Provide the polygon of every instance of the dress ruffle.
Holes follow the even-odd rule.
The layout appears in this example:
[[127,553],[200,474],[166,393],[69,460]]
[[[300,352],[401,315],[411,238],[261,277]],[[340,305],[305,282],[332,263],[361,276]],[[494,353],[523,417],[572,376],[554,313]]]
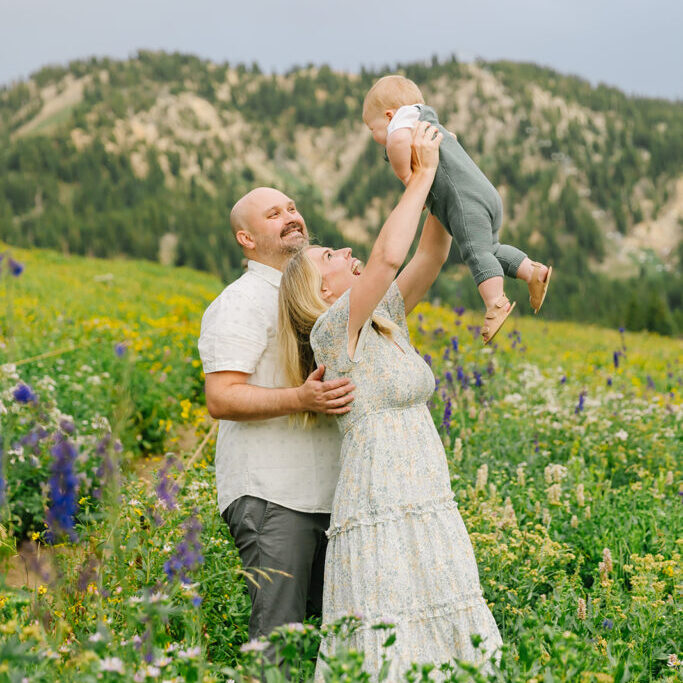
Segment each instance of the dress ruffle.
[[369,514],[365,513],[351,516],[346,519],[343,524],[332,525],[326,532],[328,539],[361,526],[375,526],[389,522],[396,522],[409,515],[420,516],[428,515],[447,510],[457,510],[457,504],[450,494],[449,496],[436,501],[428,501],[423,503],[407,504],[399,506],[387,506],[383,508],[376,508],[369,510]]
[[[419,664],[432,663],[438,668],[441,663],[452,662],[454,657],[480,666],[483,673],[491,670],[489,659],[499,663],[502,642],[496,623],[482,596],[465,605],[454,604],[449,608],[445,606],[430,616],[413,616],[395,621],[395,628],[388,630],[371,628],[365,624],[346,639],[329,636],[322,642],[320,651],[323,656],[340,648],[351,648],[364,652],[364,669],[370,673],[373,681],[381,668],[383,653],[390,662],[388,680],[393,683],[404,680],[404,674],[414,661]],[[316,681],[323,681],[325,665],[321,656],[316,673]],[[382,646],[392,630],[396,635],[396,643],[386,649]],[[471,634],[479,634],[483,641],[476,651],[471,640]],[[431,673],[434,680],[439,680],[443,677],[436,670]]]

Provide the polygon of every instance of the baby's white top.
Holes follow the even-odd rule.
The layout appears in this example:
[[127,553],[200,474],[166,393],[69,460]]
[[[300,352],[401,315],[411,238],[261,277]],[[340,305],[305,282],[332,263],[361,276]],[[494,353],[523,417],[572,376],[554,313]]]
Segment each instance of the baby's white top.
[[414,128],[419,119],[420,111],[416,105],[405,105],[398,108],[387,126],[387,136],[396,130],[402,128]]

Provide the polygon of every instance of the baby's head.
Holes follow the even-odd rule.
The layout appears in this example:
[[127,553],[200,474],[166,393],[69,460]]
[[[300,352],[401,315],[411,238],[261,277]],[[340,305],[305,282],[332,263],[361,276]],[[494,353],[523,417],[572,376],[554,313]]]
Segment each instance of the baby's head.
[[372,133],[374,140],[382,145],[386,145],[386,128],[397,109],[402,106],[420,103],[424,105],[424,99],[417,85],[411,80],[399,75],[391,75],[380,78],[371,88],[364,99],[363,108],[363,120]]

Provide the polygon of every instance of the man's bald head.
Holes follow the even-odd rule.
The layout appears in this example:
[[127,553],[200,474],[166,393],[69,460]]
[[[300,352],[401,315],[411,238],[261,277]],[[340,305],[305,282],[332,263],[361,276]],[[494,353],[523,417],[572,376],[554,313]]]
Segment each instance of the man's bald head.
[[275,203],[284,201],[288,201],[288,197],[278,190],[273,188],[263,187],[259,187],[252,190],[240,198],[234,205],[230,214],[230,221],[233,232],[236,235],[239,230],[249,230],[251,223],[252,214],[257,213],[272,202]]
[[245,255],[250,258],[273,265],[278,268],[295,250],[308,243],[308,235],[304,220],[297,210],[293,200],[276,188],[259,187],[252,190],[238,200],[233,207],[230,214],[230,221],[232,230]]

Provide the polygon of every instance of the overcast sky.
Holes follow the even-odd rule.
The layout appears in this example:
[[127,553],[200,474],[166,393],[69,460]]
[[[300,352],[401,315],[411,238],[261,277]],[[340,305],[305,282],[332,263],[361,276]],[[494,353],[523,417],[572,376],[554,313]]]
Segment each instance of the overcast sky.
[[630,93],[683,100],[683,0],[335,0],[114,0],[0,0],[0,85],[23,78],[44,65],[93,55],[126,58],[141,48],[188,52],[217,61],[258,62],[264,70],[282,71],[295,64],[327,63],[334,67],[354,71],[364,64],[371,66],[426,59],[435,54],[445,58],[453,53],[467,62],[474,58],[530,61],[583,77],[595,84],[601,81]]

